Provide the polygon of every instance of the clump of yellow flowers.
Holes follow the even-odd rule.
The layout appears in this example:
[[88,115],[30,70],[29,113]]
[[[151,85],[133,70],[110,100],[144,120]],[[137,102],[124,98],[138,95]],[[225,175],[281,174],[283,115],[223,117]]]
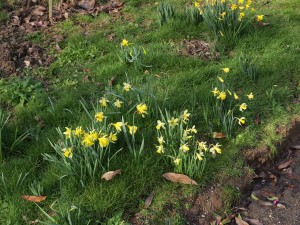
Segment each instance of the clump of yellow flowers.
[[218,35],[225,36],[235,37],[241,33],[245,28],[248,23],[252,20],[259,22],[263,20],[264,15],[255,15],[256,10],[253,5],[253,0],[199,0],[194,2],[194,6],[199,10],[199,12],[203,17],[204,21],[214,33],[217,37]]
[[161,113],[161,118],[157,122],[155,127],[157,131],[157,144],[155,144],[156,152],[166,159],[165,160],[173,166],[175,172],[182,173],[195,178],[195,177],[200,178],[203,174],[206,164],[206,160],[210,157],[214,157],[222,152],[220,144],[209,144],[205,141],[201,141],[198,137],[198,131],[195,125],[190,125],[191,119],[191,113],[186,108],[180,115],[172,114],[172,116],[169,112]]

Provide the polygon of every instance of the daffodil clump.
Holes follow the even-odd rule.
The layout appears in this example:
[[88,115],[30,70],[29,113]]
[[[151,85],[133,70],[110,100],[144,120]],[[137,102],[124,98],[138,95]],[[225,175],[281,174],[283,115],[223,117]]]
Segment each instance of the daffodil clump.
[[147,52],[143,46],[139,46],[133,43],[130,43],[128,40],[124,39],[123,39],[120,44],[120,53],[119,55],[122,62],[132,64],[136,67],[138,68],[143,67],[151,67],[144,64],[144,58],[147,54]]
[[235,37],[241,33],[245,28],[250,21],[255,20],[258,22],[262,21],[264,17],[263,15],[256,15],[256,10],[253,5],[254,0],[199,0],[194,3],[194,7],[198,8],[200,14],[203,16],[204,20],[208,26],[214,33],[217,36],[226,36]]
[[188,110],[184,110],[178,117],[176,114],[172,115],[166,111],[165,113],[161,113],[161,118],[156,122],[157,138],[157,143],[155,144],[156,152],[164,157],[165,161],[173,166],[175,172],[184,174],[194,178],[200,178],[203,174],[207,158],[214,157],[222,152],[221,145],[217,143],[213,144],[210,144],[205,141],[198,139],[198,130],[194,125],[190,125],[191,114]]
[[[228,75],[230,72],[230,68],[222,68],[222,75],[217,76],[217,85],[214,86],[211,91],[211,95],[213,96],[213,112],[214,116],[213,121],[216,124],[210,124],[210,126],[214,126],[213,130],[214,129],[221,129],[225,133],[227,137],[231,137],[233,127],[236,123],[240,126],[246,125],[246,118],[245,113],[248,109],[249,102],[253,100],[254,96],[253,92],[249,93],[238,93],[233,90],[230,86],[226,80]],[[206,115],[205,119],[208,124],[211,122]]]
[[[88,109],[86,102],[81,102],[90,120],[89,126],[65,127],[65,130],[57,129],[61,140],[57,143],[50,143],[57,153],[56,155],[44,154],[45,159],[55,164],[67,175],[75,175],[82,184],[88,179],[93,179],[104,171],[109,169],[110,162],[127,144],[127,148],[133,155],[136,160],[143,151],[143,144],[137,149],[135,139],[140,127],[136,124],[140,122],[148,115],[148,106],[145,102],[141,101],[141,97],[132,86],[129,82],[124,82],[122,86],[119,86],[119,93],[115,93],[111,91],[99,98],[98,102],[93,105],[92,109]],[[143,138],[141,142],[143,143]]]

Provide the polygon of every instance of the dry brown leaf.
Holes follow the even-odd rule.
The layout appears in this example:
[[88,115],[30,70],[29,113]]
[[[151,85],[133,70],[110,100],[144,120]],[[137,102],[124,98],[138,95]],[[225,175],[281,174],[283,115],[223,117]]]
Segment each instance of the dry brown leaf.
[[115,35],[116,34],[112,33],[108,35],[107,38],[111,43],[114,39],[115,37]]
[[235,217],[235,221],[237,225],[249,225],[247,222],[237,217]]
[[188,184],[197,185],[197,183],[193,180],[187,176],[182,174],[178,174],[170,172],[168,173],[164,173],[162,176],[166,179],[170,181],[184,184]]
[[213,138],[219,139],[226,138],[226,134],[225,134],[221,132],[213,132]]
[[262,225],[264,224],[257,219],[248,219],[247,221],[252,225]]
[[22,197],[24,200],[33,202],[38,203],[45,200],[46,198],[46,196],[35,196],[23,195]]
[[293,161],[291,158],[290,160],[289,160],[286,162],[281,163],[278,167],[278,169],[283,169],[289,166]]
[[105,179],[107,181],[113,179],[116,175],[121,174],[122,170],[120,169],[119,169],[115,171],[109,171],[103,174],[101,178],[101,179]]
[[144,208],[148,208],[152,203],[152,201],[154,196],[154,192],[151,192],[150,194],[145,201],[145,203]]
[[24,60],[25,67],[29,67],[31,62],[28,60]]

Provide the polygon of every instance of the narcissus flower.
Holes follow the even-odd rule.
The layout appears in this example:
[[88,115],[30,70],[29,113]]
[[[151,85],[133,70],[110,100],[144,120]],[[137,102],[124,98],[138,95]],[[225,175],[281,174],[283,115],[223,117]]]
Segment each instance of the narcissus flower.
[[108,139],[107,135],[104,135],[99,138],[98,139],[100,147],[105,148],[103,147],[107,147],[109,144],[109,137]]
[[169,119],[168,122],[171,127],[176,127],[174,126],[178,125],[178,118],[176,118],[172,117],[170,121]]
[[215,153],[221,154],[222,151],[220,147],[222,146],[217,143],[216,145],[212,145],[212,146],[209,151],[214,155],[217,154]]
[[163,121],[157,120],[157,122],[156,129],[159,130],[162,128],[165,129],[165,123],[161,122]]
[[184,123],[185,123],[189,120],[190,114],[189,112],[188,114],[188,110],[185,110],[182,115],[181,117]]
[[67,139],[70,139],[71,137],[71,132],[72,132],[70,128],[66,127],[65,126],[66,130],[63,134],[65,135]]
[[194,126],[186,131],[196,134],[197,133],[197,129],[195,128],[195,124]]
[[123,91],[124,89],[127,93],[128,92],[132,89],[132,85],[128,83],[124,82],[123,85]]
[[129,42],[127,41],[129,40],[123,39],[121,43],[121,46],[125,47],[128,46]]
[[138,104],[136,107],[137,111],[137,115],[138,114],[142,115],[143,119],[145,116],[146,113],[147,115],[147,105],[143,103],[140,103],[142,104]]
[[123,104],[123,102],[118,99],[114,102],[115,107],[120,108],[121,108],[121,104]]
[[197,9],[200,5],[199,2],[194,2],[194,5]]
[[254,96],[252,92],[251,93],[247,95],[248,99],[250,100],[254,99]]
[[204,158],[204,153],[202,152],[198,153],[196,153],[196,158],[200,161],[202,161]]
[[226,92],[222,91],[221,93],[220,91],[219,97],[218,95],[217,99],[221,99],[223,102],[226,98]]
[[239,107],[239,110],[243,112],[243,111],[247,109],[247,104],[246,103],[242,103]]
[[83,135],[84,133],[84,131],[83,131],[81,126],[78,127],[77,126],[74,132],[75,136],[79,137]]
[[107,99],[104,97],[103,97],[99,100],[99,104],[100,102],[101,106],[106,107],[108,102],[109,102],[108,99]]
[[239,99],[239,97],[234,91],[234,99],[237,100]]
[[158,141],[160,145],[164,145],[162,144],[165,143],[163,136],[161,136],[157,138]]
[[231,6],[231,10],[236,10],[237,9],[237,5],[236,4],[232,4]]
[[127,125],[127,126],[129,130],[129,132],[131,135],[135,134],[138,128],[137,126],[133,126]]
[[173,162],[175,165],[179,165],[181,161],[181,159],[179,158],[177,158],[173,160]]
[[220,94],[220,90],[219,92],[218,88],[215,87],[211,92],[215,95],[213,96],[216,96]]
[[244,125],[246,121],[245,122],[245,117],[240,117],[242,118],[237,118],[238,124],[240,125]]
[[86,134],[83,139],[82,141],[82,145],[86,146],[84,147],[89,147],[93,145],[94,143],[94,141],[91,135],[87,134]]
[[224,83],[224,79],[223,78],[218,76],[219,77],[217,77],[220,82],[223,83]]
[[190,149],[188,145],[187,144],[187,143],[183,144],[182,144],[179,149],[180,150],[185,153],[189,151]]
[[245,13],[241,12],[239,15],[239,16],[238,20],[241,21],[245,15]]
[[97,114],[96,112],[95,118],[97,122],[102,122],[105,117],[103,112],[98,112]]
[[122,130],[123,122],[117,122],[113,124],[112,124],[115,128],[117,132],[120,132]]
[[225,73],[229,73],[230,72],[230,68],[222,68],[222,69]]
[[259,22],[263,20],[264,15],[257,15],[256,20]]
[[198,150],[200,151],[204,151],[202,150],[207,151],[208,150],[207,143],[205,142],[198,142]]
[[114,143],[117,141],[117,135],[116,134],[111,132],[109,136],[109,142]]
[[72,148],[63,148],[62,151],[63,151],[63,155],[67,158],[71,158],[70,159],[73,157]]
[[163,145],[158,145],[160,146],[156,146],[156,152],[159,154],[164,153],[164,149]]

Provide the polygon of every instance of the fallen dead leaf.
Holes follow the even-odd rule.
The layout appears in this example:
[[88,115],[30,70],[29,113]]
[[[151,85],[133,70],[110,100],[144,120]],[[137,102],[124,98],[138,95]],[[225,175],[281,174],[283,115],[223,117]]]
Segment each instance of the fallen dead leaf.
[[218,139],[226,138],[226,134],[225,134],[221,132],[213,132],[213,138]]
[[101,178],[101,179],[105,179],[107,181],[113,179],[116,175],[121,174],[122,170],[120,169],[119,169],[115,171],[109,171],[103,174]]
[[144,208],[148,208],[152,203],[152,201],[154,196],[154,192],[151,192],[150,194],[145,201],[145,203]]
[[289,160],[286,162],[281,163],[278,167],[279,170],[280,168],[280,170],[285,168],[289,166],[293,161],[291,158],[290,160]]
[[35,196],[23,195],[22,197],[24,200],[33,202],[38,203],[45,200],[46,198],[46,196]]
[[295,145],[290,148],[292,148],[298,150],[300,150],[300,145]]
[[178,174],[170,172],[168,173],[164,173],[162,176],[166,179],[172,182],[175,182],[184,184],[188,184],[197,185],[197,183],[193,180],[187,176],[182,174]]
[[107,38],[111,43],[114,39],[115,37],[115,35],[116,34],[112,33],[108,35]]
[[276,206],[279,208],[284,209],[286,209],[286,206],[280,203],[279,202]]
[[265,225],[257,219],[250,219],[250,218],[246,220],[252,225]]
[[25,67],[29,67],[30,65],[30,61],[26,60],[24,60]]
[[250,225],[245,221],[241,219],[241,218],[235,217],[235,221],[237,225]]
[[277,176],[272,173],[268,171],[268,178],[273,180],[273,182],[272,186],[274,186],[277,182],[278,179]]

